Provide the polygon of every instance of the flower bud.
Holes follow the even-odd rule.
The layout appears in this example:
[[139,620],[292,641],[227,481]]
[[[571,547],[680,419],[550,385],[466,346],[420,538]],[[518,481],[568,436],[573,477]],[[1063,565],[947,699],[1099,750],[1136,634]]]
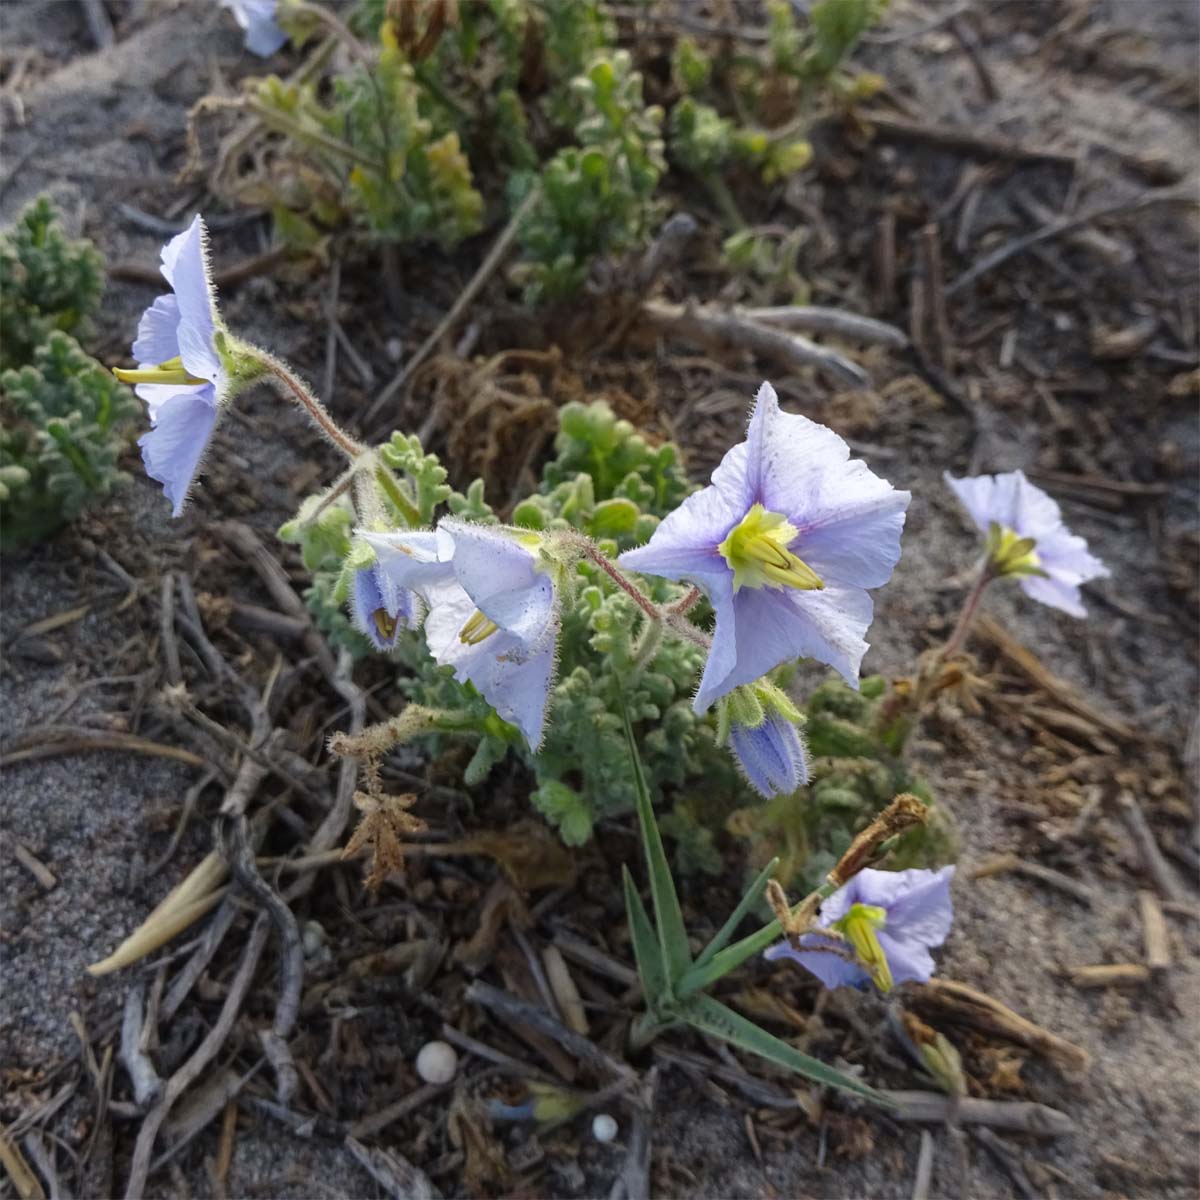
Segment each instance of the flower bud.
[[727,739],[741,773],[752,787],[767,799],[794,792],[808,783],[808,765],[805,747],[799,731],[804,716],[780,689],[763,679],[754,684],[738,687],[725,698],[720,711],[720,731]]

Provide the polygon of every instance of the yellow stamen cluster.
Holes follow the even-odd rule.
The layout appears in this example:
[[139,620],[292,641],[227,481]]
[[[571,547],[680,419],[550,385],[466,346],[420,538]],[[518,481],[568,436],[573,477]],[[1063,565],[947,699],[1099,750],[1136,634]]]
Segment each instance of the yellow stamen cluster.
[[377,629],[383,639],[390,640],[395,634],[397,622],[385,609],[381,608],[374,611],[372,618]]
[[988,558],[997,576],[1045,575],[1035,549],[1036,539],[1023,537],[1011,528],[992,522],[989,528],[986,547]]
[[855,902],[846,914],[831,926],[834,931],[841,934],[852,946],[860,962],[882,993],[890,992],[895,984],[884,952],[876,932],[884,927],[886,920],[886,910],[880,907]]
[[459,640],[468,645],[477,645],[497,631],[498,626],[477,609],[464,624],[459,634]]
[[189,374],[183,365],[181,357],[178,356],[154,367],[133,369],[114,368],[112,372],[121,382],[129,384],[149,383],[154,384],[177,384],[198,385],[207,382]]
[[808,565],[788,548],[800,533],[782,514],[766,510],[762,504],[755,503],[717,548],[734,572],[734,592],[744,587],[790,587],[799,590],[822,590],[825,584]]

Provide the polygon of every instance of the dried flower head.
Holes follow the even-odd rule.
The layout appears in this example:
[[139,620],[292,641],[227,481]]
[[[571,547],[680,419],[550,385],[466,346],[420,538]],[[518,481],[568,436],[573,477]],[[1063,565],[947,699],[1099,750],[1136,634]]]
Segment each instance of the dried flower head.
[[372,851],[371,863],[365,882],[368,889],[374,893],[391,873],[404,871],[403,839],[406,835],[423,832],[428,828],[425,822],[408,811],[416,801],[415,794],[393,795],[377,791],[378,777],[372,762],[367,769],[370,792],[357,791],[354,795],[354,804],[363,815],[342,853],[342,859],[352,857],[365,846],[370,846]]

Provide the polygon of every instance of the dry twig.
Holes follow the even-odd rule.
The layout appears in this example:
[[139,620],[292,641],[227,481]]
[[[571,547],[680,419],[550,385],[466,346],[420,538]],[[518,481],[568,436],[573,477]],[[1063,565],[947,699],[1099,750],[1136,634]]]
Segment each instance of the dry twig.
[[667,336],[672,336],[714,347],[731,347],[755,353],[792,369],[812,366],[853,389],[870,387],[870,377],[864,369],[834,350],[819,345],[802,336],[753,319],[743,310],[728,311],[707,307],[680,305],[658,300],[649,300],[642,305],[641,314],[648,326]]

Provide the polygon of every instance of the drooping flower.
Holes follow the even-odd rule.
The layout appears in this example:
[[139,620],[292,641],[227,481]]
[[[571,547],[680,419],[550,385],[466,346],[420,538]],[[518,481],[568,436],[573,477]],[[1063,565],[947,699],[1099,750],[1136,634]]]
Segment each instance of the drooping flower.
[[835,938],[814,932],[800,935],[800,950],[784,940],[767,950],[764,955],[771,961],[787,958],[800,963],[830,989],[845,985],[861,986],[872,980],[885,993],[895,985],[910,981],[927,982],[936,968],[929,949],[942,945],[951,928],[953,912],[949,886],[956,868],[949,866],[937,870],[913,869],[898,871],[862,870],[822,904],[817,924],[841,936]]
[[758,679],[780,663],[805,655],[833,666],[855,687],[874,607],[866,589],[886,584],[900,555],[899,540],[910,495],[876,476],[860,460],[850,460],[848,446],[836,433],[804,417],[781,412],[773,386],[764,382],[755,401],[746,441],[728,451],[706,486],[664,519],[645,546],[623,553],[618,561],[634,571],[692,582],[706,592],[717,616],[713,644],[693,706],[698,713],[739,685]]
[[199,214],[188,228],[163,247],[160,269],[173,291],[158,297],[141,318],[132,351],[138,369],[113,371],[124,382],[135,384],[136,394],[146,402],[152,429],[138,440],[148,476],[161,483],[173,507],[173,516],[180,516],[214,427],[227,387],[226,373],[214,342],[219,324],[206,248],[207,232]]
[[453,666],[457,679],[471,682],[504,719],[518,726],[534,750],[542,742],[550,687],[554,674],[560,616],[557,591],[537,552],[537,535],[445,518],[434,533],[362,533],[363,538],[377,550],[381,567],[399,587],[415,589],[429,609],[424,629],[430,651],[439,664]]
[[1081,618],[1087,615],[1080,596],[1080,584],[1111,574],[1105,565],[1089,552],[1085,539],[1071,533],[1064,524],[1058,504],[1019,471],[958,479],[946,473],[944,478],[979,529],[987,536],[988,560],[996,576],[1011,575],[1018,577],[1020,587],[1031,598]]
[[806,752],[800,729],[804,722],[804,716],[779,688],[764,679],[755,684],[737,688],[720,702],[719,740],[728,742],[740,771],[749,784],[766,799],[790,794],[808,783],[809,771]]
[[377,560],[370,565],[355,570],[350,592],[350,606],[354,627],[366,636],[377,650],[386,652],[394,648],[401,631],[418,623],[421,610],[420,600],[412,590],[398,586]]
[[222,6],[232,12],[238,24],[245,33],[244,43],[246,48],[256,55],[266,58],[272,55],[288,40],[288,36],[277,23],[277,0],[221,0]]

